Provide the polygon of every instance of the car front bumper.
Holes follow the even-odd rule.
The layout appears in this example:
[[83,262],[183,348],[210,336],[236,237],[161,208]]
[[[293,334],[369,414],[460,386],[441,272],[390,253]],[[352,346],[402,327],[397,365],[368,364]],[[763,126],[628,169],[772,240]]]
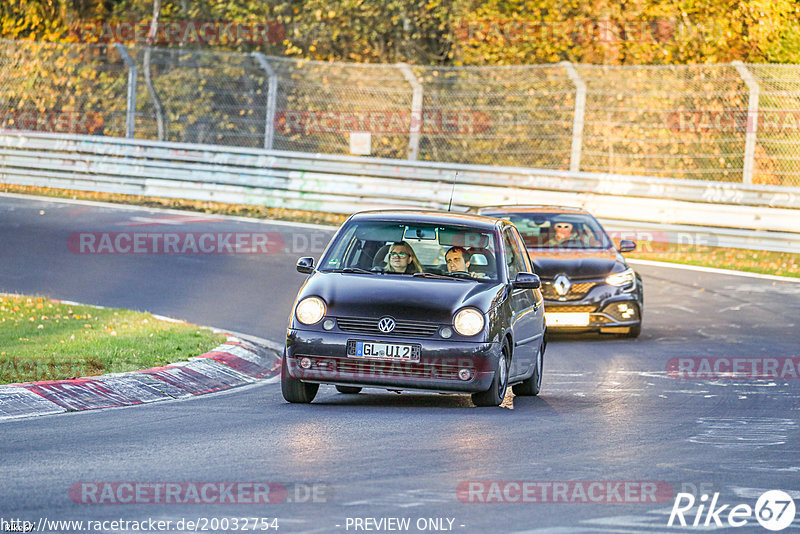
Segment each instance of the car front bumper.
[[[376,338],[366,335],[349,333],[288,329],[287,334],[285,371],[291,377],[305,382],[393,389],[425,390],[447,393],[474,393],[488,390],[494,377],[494,370],[501,353],[501,343],[453,341],[404,337],[388,337]],[[420,344],[420,362],[407,362],[347,356],[347,345],[350,340],[405,344]],[[467,380],[459,376],[462,369],[469,370],[470,376]],[[301,360],[305,360],[308,368],[301,366]]]
[[597,331],[620,332],[634,326],[640,325],[642,320],[643,300],[640,286],[631,291],[622,291],[618,287],[598,285],[595,289],[579,300],[545,300],[545,315],[548,330],[552,332],[583,331]]

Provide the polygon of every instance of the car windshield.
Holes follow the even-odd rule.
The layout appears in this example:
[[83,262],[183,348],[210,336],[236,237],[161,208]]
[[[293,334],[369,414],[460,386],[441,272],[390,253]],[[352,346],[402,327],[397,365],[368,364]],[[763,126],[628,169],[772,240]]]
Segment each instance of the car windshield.
[[337,234],[320,263],[320,271],[330,271],[408,275],[428,278],[439,277],[455,280],[494,281],[498,279],[497,247],[493,231],[474,228],[462,225],[441,225],[388,221],[348,222]]
[[612,246],[612,242],[594,217],[588,214],[570,213],[497,213],[488,215],[509,220],[518,228],[527,249],[606,249]]

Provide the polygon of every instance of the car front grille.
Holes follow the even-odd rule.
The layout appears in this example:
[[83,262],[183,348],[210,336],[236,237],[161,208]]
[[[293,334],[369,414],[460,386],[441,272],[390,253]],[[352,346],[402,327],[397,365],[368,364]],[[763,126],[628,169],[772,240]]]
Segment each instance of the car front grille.
[[550,300],[556,300],[563,297],[567,300],[580,300],[594,287],[600,283],[598,282],[574,283],[566,295],[559,295],[556,291],[551,282],[545,282],[542,286],[542,293],[544,298]]
[[340,330],[347,332],[366,334],[375,334],[383,336],[431,337],[437,333],[439,326],[421,322],[397,320],[395,328],[391,333],[385,333],[379,330],[378,326],[379,318],[367,318],[337,317],[336,320]]

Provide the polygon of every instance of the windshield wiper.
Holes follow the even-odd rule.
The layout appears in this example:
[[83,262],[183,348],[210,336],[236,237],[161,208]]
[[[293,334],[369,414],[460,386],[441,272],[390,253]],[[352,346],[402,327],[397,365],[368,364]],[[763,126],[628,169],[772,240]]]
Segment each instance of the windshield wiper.
[[346,267],[344,268],[331,270],[330,272],[350,273],[365,274],[378,274],[380,271],[372,271],[356,267]]
[[413,277],[419,277],[435,279],[460,280],[465,280],[467,279],[472,280],[473,278],[466,274],[466,278],[457,277],[450,275],[443,275],[432,273],[423,272],[413,273]]

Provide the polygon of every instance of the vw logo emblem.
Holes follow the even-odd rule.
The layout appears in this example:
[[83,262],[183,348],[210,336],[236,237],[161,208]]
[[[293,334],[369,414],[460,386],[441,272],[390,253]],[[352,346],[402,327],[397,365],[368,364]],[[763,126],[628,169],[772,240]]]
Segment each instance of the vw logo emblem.
[[378,324],[378,328],[381,332],[386,333],[391,333],[395,328],[396,324],[394,319],[390,317],[384,317],[379,320]]
[[572,284],[568,277],[564,274],[559,274],[554,278],[553,286],[559,296],[566,296],[570,289]]

